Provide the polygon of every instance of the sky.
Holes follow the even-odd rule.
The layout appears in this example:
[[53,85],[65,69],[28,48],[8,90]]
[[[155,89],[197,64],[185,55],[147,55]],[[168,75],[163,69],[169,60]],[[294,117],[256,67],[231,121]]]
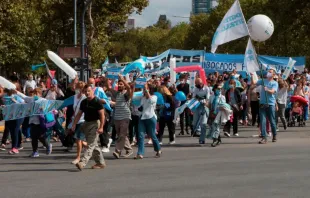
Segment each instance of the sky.
[[158,21],[159,15],[167,15],[167,17],[172,23],[172,27],[180,22],[188,22],[189,18],[172,17],[174,16],[189,17],[190,15],[192,4],[191,6],[192,0],[149,0],[149,6],[143,10],[142,14],[140,15],[136,14],[132,14],[129,18],[135,19],[135,27],[146,27],[154,24]]

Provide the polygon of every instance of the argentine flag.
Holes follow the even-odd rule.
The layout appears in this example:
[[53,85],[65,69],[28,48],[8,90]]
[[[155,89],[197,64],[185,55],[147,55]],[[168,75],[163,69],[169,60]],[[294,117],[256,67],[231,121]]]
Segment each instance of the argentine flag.
[[118,79],[118,74],[121,73],[121,68],[111,68],[107,69],[107,78],[112,79]]
[[125,68],[123,74],[123,75],[127,75],[125,74],[129,73],[134,70],[139,70],[141,74],[144,74],[144,72],[146,64],[146,57],[141,57],[141,58],[133,62],[128,64]]
[[145,84],[147,83],[147,79],[145,78],[138,78],[136,79],[136,83],[135,87],[138,88],[144,88]]
[[109,58],[107,57],[105,61],[102,65],[102,75],[107,69],[107,67],[109,63]]
[[187,107],[192,111],[194,111],[200,104],[200,102],[199,101],[195,99],[191,99],[188,104]]

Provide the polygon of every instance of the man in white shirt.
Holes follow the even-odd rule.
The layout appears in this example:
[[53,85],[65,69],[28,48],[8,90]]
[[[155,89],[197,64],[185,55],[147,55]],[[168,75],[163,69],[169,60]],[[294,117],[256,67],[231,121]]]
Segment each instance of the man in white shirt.
[[28,79],[25,83],[23,88],[23,92],[26,93],[27,96],[26,90],[27,90],[28,87],[32,87],[30,88],[35,89],[37,87],[36,84],[37,83],[33,80],[33,76],[31,73],[28,77]]

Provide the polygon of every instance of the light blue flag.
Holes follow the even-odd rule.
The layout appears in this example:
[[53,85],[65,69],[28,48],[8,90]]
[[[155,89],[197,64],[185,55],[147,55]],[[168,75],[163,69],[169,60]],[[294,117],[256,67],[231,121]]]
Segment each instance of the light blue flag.
[[107,69],[107,67],[109,63],[109,59],[107,56],[106,59],[104,63],[102,65],[102,75]]
[[118,79],[119,72],[120,74],[122,69],[120,68],[108,68],[107,71],[107,76],[106,77],[110,79]]
[[136,79],[136,83],[135,87],[138,88],[144,88],[145,84],[147,83],[147,79],[145,78],[138,78]]
[[132,71],[136,70],[140,71],[141,74],[144,74],[145,70],[146,62],[146,57],[141,57],[141,58],[133,62],[128,64],[125,68],[123,72],[123,75],[125,75],[131,72]]
[[104,104],[104,108],[107,110],[112,111],[112,109],[110,105],[110,102],[104,91],[101,87],[97,87],[95,90],[94,95],[95,93],[95,96],[99,98],[100,99],[101,99],[105,100],[106,104]]

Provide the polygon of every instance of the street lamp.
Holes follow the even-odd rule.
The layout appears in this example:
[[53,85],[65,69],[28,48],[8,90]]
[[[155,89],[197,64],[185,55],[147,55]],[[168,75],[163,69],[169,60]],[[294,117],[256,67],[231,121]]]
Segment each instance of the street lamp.
[[[85,38],[86,37],[85,32],[85,16],[87,9],[87,8],[92,1],[93,0],[85,0],[87,1],[82,0],[82,6],[81,23],[81,58],[83,63],[84,63],[85,55],[85,47],[86,43]],[[83,79],[84,69],[84,64],[82,64],[80,75],[80,79],[84,80]],[[88,63],[87,65],[87,70],[88,68]]]

